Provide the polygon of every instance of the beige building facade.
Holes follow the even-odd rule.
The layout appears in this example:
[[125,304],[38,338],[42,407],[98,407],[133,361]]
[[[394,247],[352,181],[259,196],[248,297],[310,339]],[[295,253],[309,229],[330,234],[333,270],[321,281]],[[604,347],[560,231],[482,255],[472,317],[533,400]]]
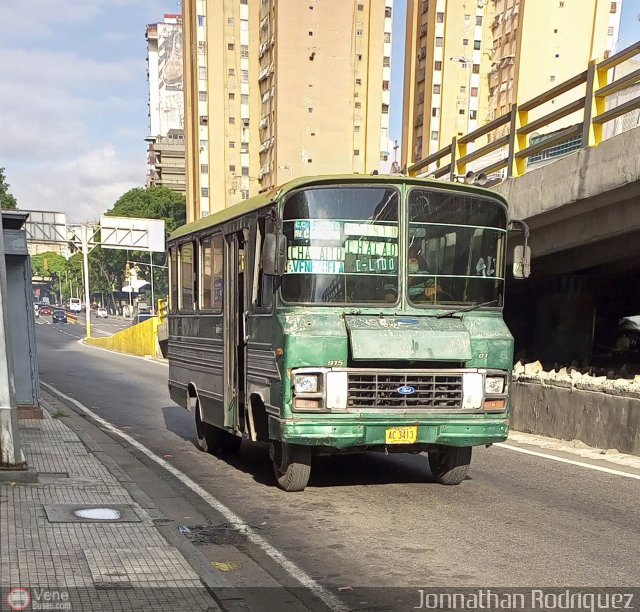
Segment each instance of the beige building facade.
[[372,172],[389,155],[388,144],[391,67],[391,31],[393,0],[183,0],[183,24],[185,52],[185,128],[187,176],[187,219],[194,220],[299,176],[333,173]]
[[[529,100],[586,69],[590,59],[603,59],[613,52],[617,41],[622,0],[408,0],[403,121],[403,163],[411,164],[450,144],[453,137],[466,134],[509,112],[513,103]],[[551,131],[578,121],[579,117],[570,116],[548,129]],[[556,107],[576,98],[576,93],[569,93],[555,102]],[[529,120],[550,111],[545,106],[530,114]],[[478,140],[476,147],[485,143]]]

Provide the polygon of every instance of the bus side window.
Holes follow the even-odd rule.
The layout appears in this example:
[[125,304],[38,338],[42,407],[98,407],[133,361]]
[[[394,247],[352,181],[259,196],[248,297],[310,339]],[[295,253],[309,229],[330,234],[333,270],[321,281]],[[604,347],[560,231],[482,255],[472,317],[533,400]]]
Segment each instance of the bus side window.
[[211,307],[216,313],[221,313],[223,308],[224,286],[224,238],[220,235],[215,235],[212,240],[212,272],[211,276],[212,284],[212,302]]
[[256,243],[255,264],[253,302],[256,308],[263,309],[270,309],[273,299],[273,277],[263,274],[262,265],[262,248],[264,243],[265,229],[265,217],[260,217],[258,221],[256,237]]
[[180,309],[184,311],[194,311],[195,302],[194,283],[194,252],[193,243],[189,242],[184,244],[180,247],[181,273],[180,275],[181,297]]
[[170,286],[171,284],[170,293],[170,312],[176,312],[178,307],[178,262],[177,247],[170,248]]

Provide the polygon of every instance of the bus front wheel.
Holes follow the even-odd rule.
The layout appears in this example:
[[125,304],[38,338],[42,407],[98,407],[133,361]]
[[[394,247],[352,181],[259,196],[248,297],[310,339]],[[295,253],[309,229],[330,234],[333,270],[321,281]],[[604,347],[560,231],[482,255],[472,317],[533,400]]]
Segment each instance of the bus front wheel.
[[294,492],[303,491],[307,485],[309,480],[311,468],[311,449],[307,446],[283,443],[276,441],[272,441],[270,445],[269,453],[273,466],[278,485],[283,490],[289,492]]
[[428,456],[429,466],[432,474],[436,482],[445,485],[459,485],[467,476],[471,461],[472,451],[472,447],[443,447],[435,451],[429,451]]

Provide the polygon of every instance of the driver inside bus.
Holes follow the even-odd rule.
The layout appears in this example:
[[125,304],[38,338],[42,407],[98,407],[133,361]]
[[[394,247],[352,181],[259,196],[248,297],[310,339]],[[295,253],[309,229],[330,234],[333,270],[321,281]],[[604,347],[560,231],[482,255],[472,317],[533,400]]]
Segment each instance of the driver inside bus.
[[[430,272],[429,268],[419,249],[411,249],[409,252],[408,265],[408,287],[409,298],[411,302],[423,302],[427,301],[431,302],[435,301],[436,292],[441,290],[441,287],[435,283],[435,278],[428,276]],[[397,295],[396,288],[391,285],[385,285],[385,301],[388,303],[394,303],[397,299]]]

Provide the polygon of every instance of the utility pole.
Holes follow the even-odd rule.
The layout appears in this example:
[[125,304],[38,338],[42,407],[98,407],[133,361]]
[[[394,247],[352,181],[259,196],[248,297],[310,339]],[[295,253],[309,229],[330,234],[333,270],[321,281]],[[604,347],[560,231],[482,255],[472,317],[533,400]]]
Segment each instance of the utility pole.
[[[20,446],[15,393],[15,383],[11,350],[10,326],[6,307],[8,302],[8,294],[3,229],[0,224],[0,345],[0,467],[7,468],[24,468],[25,459]],[[0,212],[0,222],[2,217]]]
[[88,225],[82,224],[81,241],[83,257],[83,262],[85,301],[86,338],[91,338],[91,331],[90,314],[91,306],[89,282],[89,267],[88,256],[89,252],[88,243]]

